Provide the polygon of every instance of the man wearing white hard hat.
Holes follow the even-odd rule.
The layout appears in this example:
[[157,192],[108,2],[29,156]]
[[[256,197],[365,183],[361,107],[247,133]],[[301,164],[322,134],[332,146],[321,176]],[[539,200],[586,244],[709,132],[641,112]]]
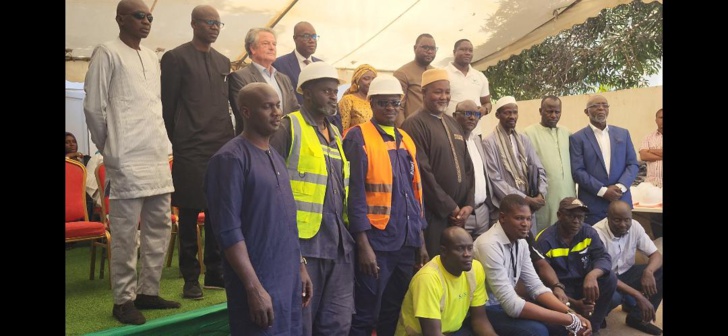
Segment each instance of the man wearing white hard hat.
[[423,106],[402,123],[402,127],[413,139],[417,147],[417,159],[422,177],[425,218],[428,224],[424,234],[427,250],[430,257],[440,254],[440,238],[444,229],[449,226],[464,226],[474,208],[474,178],[473,165],[465,141],[465,136],[461,127],[455,119],[445,113],[450,100],[450,85],[448,73],[443,69],[427,69],[422,75]]
[[373,113],[372,119],[347,130],[343,143],[344,150],[351,163],[350,189],[348,201],[349,229],[356,240],[356,259],[355,276],[357,285],[354,291],[356,313],[352,318],[352,327],[349,335],[371,335],[374,329],[378,335],[394,335],[400,308],[413,273],[414,265],[421,267],[427,262],[428,257],[424,242],[423,231],[426,225],[422,210],[422,187],[420,173],[416,160],[416,145],[408,134],[394,125],[403,94],[399,81],[391,75],[379,75],[371,82],[367,96]]
[[531,230],[534,236],[538,233],[537,228],[536,212],[545,205],[545,196],[547,192],[547,182],[546,173],[531,141],[525,134],[518,133],[515,128],[518,118],[518,104],[513,96],[505,96],[498,99],[494,108],[496,112],[495,116],[499,121],[492,133],[483,139],[483,143],[488,171],[488,175],[491,179],[494,194],[493,201],[494,205],[499,208],[501,199],[510,194],[517,194],[523,197],[528,202],[532,212],[531,221],[532,221]]
[[349,162],[344,152],[339,131],[327,118],[337,112],[337,93],[340,82],[335,68],[324,62],[315,62],[302,69],[296,91],[304,96],[301,109],[285,116],[281,122],[281,126],[271,139],[269,144],[285,158],[296,206],[296,213],[302,257],[301,261],[307,269],[313,285],[313,296],[310,305],[303,308],[303,325],[304,335],[345,335],[349,333],[354,306],[354,240],[349,232],[345,205],[349,189]]

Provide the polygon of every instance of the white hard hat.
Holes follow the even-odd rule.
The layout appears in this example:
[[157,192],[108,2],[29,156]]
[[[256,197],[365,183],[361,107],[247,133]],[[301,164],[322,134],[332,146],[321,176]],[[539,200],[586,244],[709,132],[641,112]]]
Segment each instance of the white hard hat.
[[371,81],[369,88],[367,98],[369,98],[374,95],[391,95],[395,94],[400,95],[400,100],[403,93],[399,80],[391,75],[385,74],[380,74]]
[[296,90],[299,94],[303,94],[301,87],[306,82],[312,80],[324,78],[329,78],[337,80],[339,85],[343,82],[339,80],[337,70],[332,66],[324,62],[314,62],[304,67],[299,75],[299,79],[298,84]]

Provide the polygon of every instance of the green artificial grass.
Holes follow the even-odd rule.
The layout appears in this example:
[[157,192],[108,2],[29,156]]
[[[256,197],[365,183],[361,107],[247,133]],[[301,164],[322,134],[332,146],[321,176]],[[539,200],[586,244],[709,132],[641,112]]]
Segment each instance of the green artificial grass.
[[[97,261],[95,279],[89,281],[90,249],[88,244],[75,243],[72,248],[66,250],[65,274],[66,278],[65,309],[65,335],[80,335],[125,326],[112,316],[113,296],[109,280],[108,261],[105,265],[104,279],[99,279],[99,259],[101,255],[97,247]],[[225,290],[215,290],[203,289],[204,299],[200,300],[182,299],[182,290],[184,282],[179,271],[177,244],[171,267],[164,267],[160,288],[160,296],[166,299],[180,302],[182,306],[178,309],[160,310],[142,310],[148,324],[152,320],[226,302]],[[200,283],[204,285],[204,274],[200,274]]]

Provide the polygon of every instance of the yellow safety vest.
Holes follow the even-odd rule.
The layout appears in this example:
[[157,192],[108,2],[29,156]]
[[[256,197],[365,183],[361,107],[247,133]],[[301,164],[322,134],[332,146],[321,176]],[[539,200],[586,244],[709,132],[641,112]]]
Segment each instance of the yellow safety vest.
[[321,144],[315,129],[307,123],[300,111],[295,111],[285,116],[291,119],[291,135],[292,141],[287,161],[287,167],[293,193],[297,208],[297,222],[299,238],[308,239],[316,235],[321,227],[323,207],[326,191],[328,176],[325,155],[335,159],[340,159],[342,163],[344,187],[345,191],[343,209],[343,216],[344,222],[348,227],[348,220],[346,200],[348,199],[350,167],[343,150],[341,136],[334,125],[329,125],[335,136],[338,152],[325,145]]

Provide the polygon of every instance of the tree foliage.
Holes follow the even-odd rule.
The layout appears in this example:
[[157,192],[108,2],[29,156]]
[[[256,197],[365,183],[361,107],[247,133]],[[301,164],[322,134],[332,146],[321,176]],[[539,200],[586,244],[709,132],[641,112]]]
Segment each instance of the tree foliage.
[[537,99],[549,94],[560,96],[583,94],[596,91],[600,87],[607,87],[616,90],[648,86],[644,77],[658,73],[663,53],[663,5],[656,1],[647,4],[637,0],[630,3],[602,10],[599,15],[547,39],[540,44],[500,62],[484,71],[490,82],[491,95],[496,98],[512,94],[517,100]]

